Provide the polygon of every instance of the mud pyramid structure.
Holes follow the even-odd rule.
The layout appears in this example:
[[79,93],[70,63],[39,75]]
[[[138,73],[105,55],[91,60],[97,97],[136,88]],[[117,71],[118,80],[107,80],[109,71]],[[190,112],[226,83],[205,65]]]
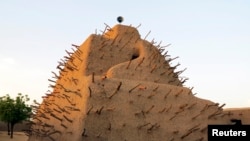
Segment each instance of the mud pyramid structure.
[[176,71],[177,66],[170,66],[169,64],[174,58],[170,59],[166,59],[167,54],[163,52],[163,47],[160,46],[141,38],[137,28],[120,24],[110,28],[108,25],[102,35],[92,34],[87,39],[82,45],[78,46],[74,45],[73,52],[66,51],[68,55],[61,61],[57,67],[60,71],[60,74],[53,73],[54,77],[48,80],[54,83],[51,87],[54,88],[52,92],[43,97],[43,101],[40,105],[33,119],[32,131],[28,141],[164,141],[207,141],[207,124],[232,124],[230,118],[242,119],[242,123],[250,123],[246,115],[250,115],[250,110],[223,110],[224,104],[220,104],[194,96],[191,88],[187,88],[182,85],[186,80],[181,80],[179,74],[183,71]]

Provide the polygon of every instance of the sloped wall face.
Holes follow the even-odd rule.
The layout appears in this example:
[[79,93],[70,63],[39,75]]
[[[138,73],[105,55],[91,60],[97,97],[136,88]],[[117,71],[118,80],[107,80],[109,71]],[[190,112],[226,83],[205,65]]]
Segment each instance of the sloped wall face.
[[152,141],[167,140],[206,140],[207,124],[210,122],[216,122],[215,117],[222,114],[222,109],[220,108],[214,103],[210,101],[199,99],[193,96],[191,90],[183,87],[173,86],[173,85],[142,81],[134,81],[122,79],[114,79],[116,78],[101,80],[101,77],[95,77],[95,83],[90,84],[89,88],[92,93],[87,103],[87,114],[85,120],[84,132],[82,140],[87,141],[115,141],[119,140],[138,141],[143,141],[148,140]]
[[118,25],[111,29],[103,35],[91,35],[84,44],[80,48],[83,53],[82,58],[83,62],[83,66],[84,75],[88,76],[93,74],[105,76],[111,78],[117,78],[148,81],[154,81],[160,83],[165,83],[182,86],[182,84],[178,78],[178,73],[174,73],[175,67],[170,67],[169,62],[165,60],[164,56],[160,53],[158,49],[150,43],[140,38],[138,31],[132,27]]
[[[230,124],[230,118],[240,115],[236,111],[232,114],[227,111],[223,111],[222,106],[216,103],[193,96],[191,89],[183,87],[184,80],[179,80],[179,75],[182,71],[176,72],[175,68],[179,65],[173,66],[168,65],[171,60],[165,60],[166,54],[162,55],[162,47],[153,44],[141,38],[136,28],[122,25],[118,25],[112,28],[106,27],[107,32],[102,35],[90,35],[88,39],[80,46],[74,45],[73,52],[66,51],[67,55],[59,63],[57,67],[60,71],[60,75],[53,72],[53,78],[49,80],[53,91],[45,95],[42,103],[33,119],[32,131],[30,136],[29,141],[117,141],[121,140],[134,141],[184,140],[188,141],[193,140],[206,140],[207,124],[213,123],[226,124]],[[242,112],[240,116],[246,116]]]
[[[31,141],[66,141],[73,140],[77,141],[80,140],[82,131],[84,123],[83,122],[84,116],[82,116],[86,114],[86,101],[88,98],[87,83],[88,85],[87,79],[82,79],[86,81],[84,82],[79,81],[79,86],[72,86],[69,82],[65,81],[58,81],[57,85],[55,86],[55,90],[49,95],[45,98],[38,111],[34,118],[34,125],[32,125],[32,133],[29,139]],[[66,78],[70,78],[73,76],[65,77]],[[81,83],[84,84],[85,85],[81,85]],[[62,86],[62,82],[64,82]]]

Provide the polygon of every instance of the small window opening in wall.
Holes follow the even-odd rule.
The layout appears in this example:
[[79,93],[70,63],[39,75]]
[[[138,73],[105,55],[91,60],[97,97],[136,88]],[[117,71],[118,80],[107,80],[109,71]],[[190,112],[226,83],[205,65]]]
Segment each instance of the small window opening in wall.
[[131,60],[133,60],[139,57],[139,55],[137,54],[133,54],[131,58]]

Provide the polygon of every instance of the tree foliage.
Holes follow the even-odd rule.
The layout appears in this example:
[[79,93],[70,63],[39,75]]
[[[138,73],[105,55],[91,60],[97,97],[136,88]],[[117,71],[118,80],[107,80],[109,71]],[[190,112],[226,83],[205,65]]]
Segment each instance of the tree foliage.
[[0,120],[8,124],[8,134],[10,130],[10,137],[13,138],[13,133],[14,125],[23,121],[30,118],[30,117],[32,113],[32,108],[28,105],[25,103],[27,102],[31,99],[28,98],[28,95],[23,96],[20,92],[17,97],[14,99],[13,99],[7,94],[6,96],[0,97]]

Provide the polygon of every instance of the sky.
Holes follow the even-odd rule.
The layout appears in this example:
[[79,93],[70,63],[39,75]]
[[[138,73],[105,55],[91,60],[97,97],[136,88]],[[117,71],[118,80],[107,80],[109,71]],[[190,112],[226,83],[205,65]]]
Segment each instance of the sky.
[[186,87],[194,87],[193,90],[197,97],[222,104],[226,104],[225,108],[250,107],[250,25],[250,1],[246,0],[187,0],[165,0],[143,1],[125,0],[127,1],[114,1],[110,0],[102,1],[92,0],[88,1],[80,0],[45,0],[41,1],[27,0],[23,1],[19,0],[11,0],[5,1],[1,0],[0,5],[0,97],[9,94],[14,97],[19,93],[26,94],[33,100],[42,101],[42,96],[47,92],[49,84],[49,80],[52,76],[51,71],[58,72],[56,69],[57,62],[66,55],[65,50],[71,50],[71,44],[81,45],[89,35],[104,29],[106,24],[112,27],[117,24],[116,17],[121,16],[125,17],[122,24],[136,26],[141,25],[138,29],[142,38],[144,38],[150,30],[151,32],[147,38],[150,42],[153,39],[158,42],[162,41],[162,45],[172,44],[166,48],[171,56],[175,57],[179,56],[172,65],[179,63],[182,65],[176,70],[188,69],[181,75],[190,78],[185,84]]

